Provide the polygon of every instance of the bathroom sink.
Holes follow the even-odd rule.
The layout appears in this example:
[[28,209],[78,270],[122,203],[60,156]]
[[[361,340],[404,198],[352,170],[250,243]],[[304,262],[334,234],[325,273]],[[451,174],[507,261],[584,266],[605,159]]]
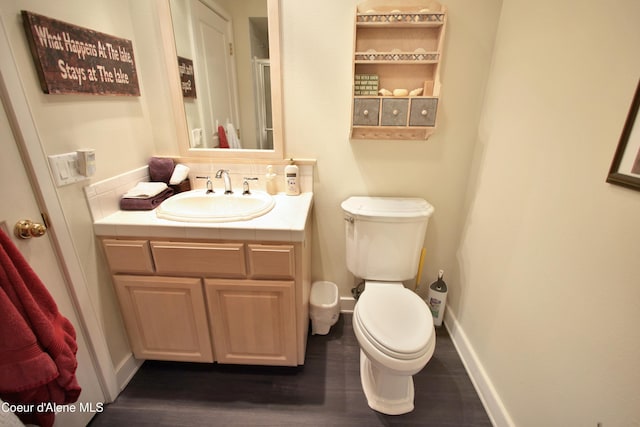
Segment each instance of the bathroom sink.
[[225,222],[249,220],[263,215],[270,211],[276,203],[273,197],[265,192],[255,190],[246,196],[239,192],[231,194],[224,194],[220,191],[208,194],[202,189],[180,193],[164,201],[156,210],[157,217],[164,219],[187,222]]

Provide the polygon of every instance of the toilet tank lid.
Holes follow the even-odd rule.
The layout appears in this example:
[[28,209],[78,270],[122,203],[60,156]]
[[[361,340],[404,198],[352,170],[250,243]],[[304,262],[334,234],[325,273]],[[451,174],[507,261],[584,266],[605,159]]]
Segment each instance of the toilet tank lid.
[[380,197],[358,196],[352,196],[342,202],[341,206],[344,211],[352,215],[368,217],[397,218],[417,218],[422,217],[429,218],[435,210],[433,206],[425,200],[420,198],[398,197]]

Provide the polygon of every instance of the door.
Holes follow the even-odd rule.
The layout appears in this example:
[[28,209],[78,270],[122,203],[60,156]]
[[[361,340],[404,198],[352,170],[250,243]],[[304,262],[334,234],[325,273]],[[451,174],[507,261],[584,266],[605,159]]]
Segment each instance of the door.
[[75,405],[76,413],[57,413],[55,426],[85,426],[105,400],[93,362],[69,293],[48,233],[40,237],[23,240],[14,236],[13,229],[15,223],[23,219],[28,219],[38,223],[42,222],[41,214],[9,123],[4,106],[0,103],[1,110],[0,117],[0,182],[5,183],[0,188],[0,197],[3,201],[0,205],[0,226],[12,239],[25,258],[41,279],[56,302],[61,313],[70,320],[76,330],[78,347],[77,359],[78,365],[76,374],[82,390],[79,400]]
[[198,87],[198,95],[201,105],[201,109],[205,146],[211,148],[219,146],[219,139],[216,128],[220,125],[225,126],[229,121],[239,130],[235,68],[233,62],[232,32],[231,21],[216,12],[198,0],[192,0],[192,21],[196,54],[196,87]]

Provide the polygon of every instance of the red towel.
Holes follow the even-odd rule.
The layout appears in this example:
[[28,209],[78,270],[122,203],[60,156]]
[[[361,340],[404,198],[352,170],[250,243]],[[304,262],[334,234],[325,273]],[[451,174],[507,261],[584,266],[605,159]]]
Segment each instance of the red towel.
[[[74,374],[77,368],[75,330],[69,321],[59,313],[55,302],[39,278],[7,235],[0,229],[0,397],[7,402],[18,404],[35,404],[49,402],[65,404],[74,402],[78,399],[81,389]],[[54,423],[55,412],[17,412],[23,422],[37,424],[41,426],[50,426]]]
[[225,130],[223,126],[218,126],[219,147],[220,148],[230,148],[227,139]]

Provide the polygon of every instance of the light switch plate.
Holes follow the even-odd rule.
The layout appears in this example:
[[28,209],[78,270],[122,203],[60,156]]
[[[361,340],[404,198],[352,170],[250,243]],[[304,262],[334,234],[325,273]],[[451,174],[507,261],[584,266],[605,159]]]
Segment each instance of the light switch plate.
[[71,184],[80,181],[88,179],[86,176],[79,174],[77,164],[78,160],[76,151],[68,153],[48,156],[51,172],[57,186],[59,187]]

